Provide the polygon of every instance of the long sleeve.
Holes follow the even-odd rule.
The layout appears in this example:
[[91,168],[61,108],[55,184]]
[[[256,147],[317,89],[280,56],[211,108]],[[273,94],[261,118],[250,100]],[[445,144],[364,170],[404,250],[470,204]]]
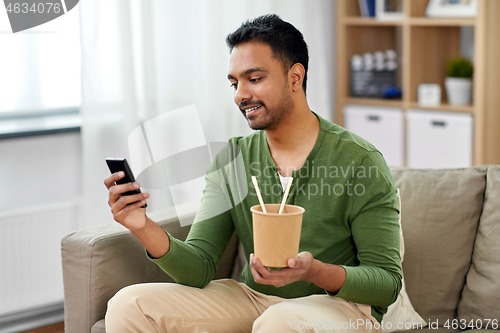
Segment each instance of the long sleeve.
[[344,285],[336,296],[358,303],[369,304],[379,308],[378,312],[384,313],[386,308],[395,301],[402,285],[401,281],[402,275],[400,253],[399,223],[396,190],[389,172],[380,153],[371,151],[364,159],[361,165],[366,174],[359,173],[353,184],[353,188],[359,195],[353,195],[350,220],[353,240],[356,246],[358,265],[354,266],[343,265],[346,271],[346,280]]
[[178,283],[202,288],[208,284],[216,273],[221,258],[234,231],[234,227],[230,211],[236,201],[228,190],[234,182],[233,178],[228,177],[227,170],[235,167],[238,162],[233,157],[227,147],[218,156],[205,178],[206,185],[203,194],[201,204],[187,238],[184,242],[176,239],[169,234],[170,250],[166,255],[158,259],[149,258],[156,263]]

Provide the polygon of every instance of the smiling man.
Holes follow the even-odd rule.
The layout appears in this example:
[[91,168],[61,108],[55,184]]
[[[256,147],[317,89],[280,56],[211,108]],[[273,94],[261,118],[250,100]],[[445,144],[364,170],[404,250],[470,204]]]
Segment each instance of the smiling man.
[[[295,106],[287,76],[283,75],[284,70],[282,62],[274,57],[270,46],[261,42],[251,41],[233,49],[230,60],[230,73],[228,77],[235,92],[235,101],[246,118],[251,128],[255,130],[269,130],[276,129],[279,124],[290,116]],[[305,69],[300,63],[296,63],[293,71],[297,71],[296,81],[305,75]],[[263,66],[251,67],[257,64],[261,64]],[[265,98],[266,103],[262,102]]]
[[[266,15],[246,22],[226,39],[231,53],[228,77],[234,90],[234,101],[252,129],[257,131],[250,136],[231,139],[228,148],[219,153],[206,177],[206,185],[200,208],[185,242],[174,238],[149,219],[142,207],[149,195],[121,196],[124,192],[137,188],[138,184],[113,185],[123,175],[115,174],[104,180],[109,192],[109,201],[115,220],[131,230],[145,246],[149,257],[178,282],[130,286],[118,292],[109,303],[106,319],[107,332],[374,332],[380,331],[379,325],[389,305],[395,301],[401,287],[401,269],[399,249],[399,229],[396,188],[382,155],[372,145],[342,128],[325,120],[310,110],[306,97],[308,57],[307,47],[301,32],[275,15]],[[263,266],[253,254],[252,220],[249,208],[258,203],[250,178],[251,174],[257,176],[265,203],[280,203],[288,178],[293,175],[294,180],[287,203],[305,207],[298,258],[288,258],[286,268],[276,270]],[[238,234],[248,261],[243,270],[241,283],[229,279],[212,281],[221,257],[235,229]],[[245,173],[238,168],[223,168],[240,153],[242,157]],[[242,187],[248,187],[249,195],[235,206],[231,200]],[[222,213],[213,214],[214,207],[226,205],[231,208]],[[223,169],[227,173],[220,180],[213,171]],[[226,179],[236,179],[235,186],[227,186]]]

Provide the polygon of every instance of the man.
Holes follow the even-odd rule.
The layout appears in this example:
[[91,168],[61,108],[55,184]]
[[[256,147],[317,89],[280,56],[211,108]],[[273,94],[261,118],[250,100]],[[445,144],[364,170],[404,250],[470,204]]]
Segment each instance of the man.
[[[219,170],[241,153],[246,173],[241,183],[238,168],[229,168],[222,180],[213,172],[208,173],[201,206],[185,243],[173,238],[147,217],[142,206],[149,197],[147,193],[121,197],[124,192],[138,188],[138,184],[113,185],[123,174],[115,174],[104,180],[109,192],[109,205],[116,221],[128,228],[146,247],[148,256],[180,284],[145,284],[124,288],[110,301],[106,319],[107,332],[219,332],[358,331],[375,332],[389,305],[395,301],[401,287],[401,273],[399,249],[399,228],[396,189],[383,157],[372,145],[342,128],[323,119],[309,109],[306,98],[306,84],[308,60],[307,46],[301,33],[290,24],[272,14],[246,22],[226,39],[231,52],[228,78],[234,90],[234,99],[251,128],[259,131],[247,137],[231,139],[227,149],[218,154],[211,171]],[[294,180],[287,203],[305,207],[299,255],[287,261],[288,267],[277,270],[264,267],[253,254],[253,240],[250,207],[259,204],[249,178],[257,175],[265,203],[280,203],[287,177],[293,176]],[[231,280],[211,281],[223,252],[235,229],[238,234],[249,261],[243,270],[241,283]],[[246,185],[250,193],[240,203],[231,205],[232,198]],[[212,207],[226,204],[230,209],[214,216]],[[232,179],[237,186],[226,186],[227,179]]]

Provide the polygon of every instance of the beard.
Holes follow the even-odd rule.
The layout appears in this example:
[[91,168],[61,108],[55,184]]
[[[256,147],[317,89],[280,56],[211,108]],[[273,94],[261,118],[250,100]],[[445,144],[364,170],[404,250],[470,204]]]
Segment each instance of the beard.
[[[272,109],[267,108],[266,104],[260,100],[252,100],[244,103],[240,103],[239,107],[244,116],[247,120],[249,127],[254,130],[270,130],[274,129],[291,114],[294,104],[290,93],[288,89],[288,85],[287,83],[282,92],[282,94],[277,107]],[[247,105],[263,105],[260,107],[265,109],[254,117],[248,118],[244,109]]]

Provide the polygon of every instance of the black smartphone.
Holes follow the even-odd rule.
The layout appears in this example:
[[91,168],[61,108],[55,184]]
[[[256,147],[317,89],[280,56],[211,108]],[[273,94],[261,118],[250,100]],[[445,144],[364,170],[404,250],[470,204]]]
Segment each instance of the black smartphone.
[[[124,158],[106,158],[106,162],[111,173],[115,173],[121,171],[125,173],[124,177],[116,182],[117,185],[124,184],[132,182],[135,182],[135,179],[131,169],[126,159]],[[122,195],[130,195],[137,194],[141,193],[140,189],[124,192]],[[140,208],[146,208],[148,204],[146,204]]]

